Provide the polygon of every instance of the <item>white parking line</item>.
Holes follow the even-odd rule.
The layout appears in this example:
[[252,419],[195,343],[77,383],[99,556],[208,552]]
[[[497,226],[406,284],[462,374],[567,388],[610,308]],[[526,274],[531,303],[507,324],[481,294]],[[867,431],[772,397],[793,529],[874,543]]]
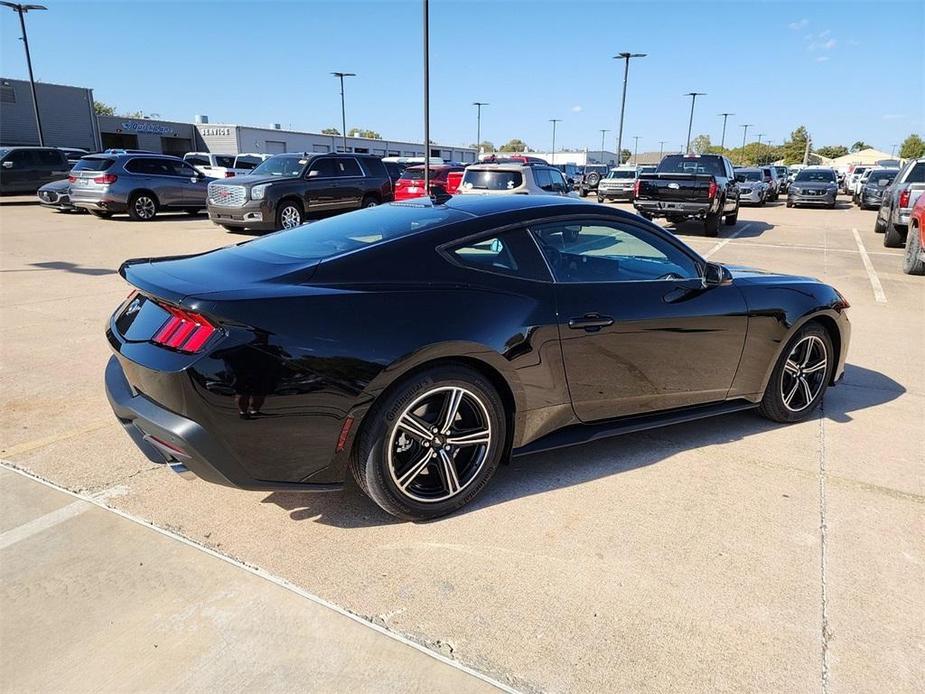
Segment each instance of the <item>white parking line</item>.
[[[822,246],[817,246],[797,244],[780,244],[741,240],[737,240],[733,245],[738,246],[750,246],[772,248],[791,250],[807,250],[854,254],[858,254],[858,251],[854,249],[845,249]],[[868,255],[902,257],[904,253],[892,252],[888,252],[868,251]],[[694,239],[684,239],[689,243]]]
[[873,291],[875,300],[879,303],[886,303],[887,301],[881,282],[873,266],[866,249],[863,244],[857,229],[852,227],[852,232],[855,239],[862,262],[867,272]]
[[10,546],[68,520],[82,513],[93,506],[89,503],[79,500],[74,502],[0,534],[0,550],[5,549]]
[[722,240],[715,245],[702,256],[706,259],[719,250],[751,226],[751,224],[747,223],[738,229],[728,237]]

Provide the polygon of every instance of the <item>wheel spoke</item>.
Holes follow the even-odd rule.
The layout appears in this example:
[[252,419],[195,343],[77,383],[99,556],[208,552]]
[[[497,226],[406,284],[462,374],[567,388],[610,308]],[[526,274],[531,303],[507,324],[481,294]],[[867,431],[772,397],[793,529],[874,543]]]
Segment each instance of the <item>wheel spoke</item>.
[[445,408],[441,433],[445,435],[449,433],[454,423],[464,396],[464,390],[457,388],[452,388],[448,394],[445,403]]
[[444,449],[439,452],[441,476],[447,490],[451,495],[456,493],[461,489],[454,461],[451,457]]
[[398,478],[397,483],[400,489],[405,490],[424,469],[427,466],[433,455],[433,451],[426,449],[420,459],[414,463],[409,468],[402,476]]
[[797,374],[799,371],[799,367],[796,363],[789,359],[785,363],[784,367],[785,371],[786,371],[792,374]]
[[785,405],[789,406],[800,385],[800,379],[795,379],[794,385],[788,394],[786,394],[783,398]]
[[819,362],[811,366],[808,366],[803,369],[803,374],[809,374],[817,372],[825,369],[828,361],[824,359]]
[[429,442],[433,440],[433,436],[428,425],[417,417],[408,412],[401,417],[397,425],[401,429],[421,440]]
[[806,340],[806,346],[804,356],[800,365],[804,367],[809,363],[812,355],[812,351],[815,341],[816,337],[811,337]]
[[805,378],[800,378],[799,381],[802,386],[805,398],[806,398],[805,404],[809,405],[813,398],[812,390],[808,382]]
[[448,437],[447,444],[458,446],[466,446],[489,443],[491,436],[489,429],[484,429]]

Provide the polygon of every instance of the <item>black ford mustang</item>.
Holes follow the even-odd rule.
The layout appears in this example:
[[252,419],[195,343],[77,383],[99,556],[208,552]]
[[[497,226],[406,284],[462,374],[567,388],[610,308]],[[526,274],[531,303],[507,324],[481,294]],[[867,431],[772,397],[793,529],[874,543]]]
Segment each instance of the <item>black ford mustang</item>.
[[320,491],[340,488],[349,468],[364,491],[385,510],[404,519],[446,515],[474,498],[505,457],[588,441],[605,436],[749,408],[782,423],[806,419],[843,372],[850,332],[845,299],[834,289],[816,280],[711,264],[663,229],[637,216],[583,201],[539,196],[457,196],[438,206],[423,202],[395,203],[335,217],[200,255],[126,261],[120,272],[136,289],[114,313],[106,334],[115,354],[106,368],[106,388],[115,414],[147,457],[186,475],[246,489]]

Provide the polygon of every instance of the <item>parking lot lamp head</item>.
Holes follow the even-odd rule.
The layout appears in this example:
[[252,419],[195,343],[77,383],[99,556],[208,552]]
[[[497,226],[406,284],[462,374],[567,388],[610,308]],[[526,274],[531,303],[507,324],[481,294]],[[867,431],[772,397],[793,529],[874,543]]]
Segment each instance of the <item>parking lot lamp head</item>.
[[44,147],[44,140],[40,115],[37,102],[36,91],[29,46],[24,17],[27,12],[38,10],[48,10],[45,6],[33,4],[21,4],[2,1],[0,4],[10,8],[19,15],[22,35],[22,39],[26,56],[31,92],[39,145]]
[[617,155],[618,163],[622,163],[622,137],[624,116],[628,76],[629,61],[633,58],[639,58],[644,57],[648,54],[626,52],[622,52],[612,58],[624,60],[625,63],[620,115],[617,144]]
[[339,79],[340,83],[340,91],[342,111],[342,135],[344,152],[347,152],[347,137],[345,111],[344,82],[344,78],[356,76],[355,73],[343,72],[332,72],[331,74]]
[[687,133],[687,142],[685,150],[686,153],[690,153],[690,143],[694,110],[697,95],[698,96],[704,95],[707,93],[689,92],[684,95],[692,97],[688,132]]

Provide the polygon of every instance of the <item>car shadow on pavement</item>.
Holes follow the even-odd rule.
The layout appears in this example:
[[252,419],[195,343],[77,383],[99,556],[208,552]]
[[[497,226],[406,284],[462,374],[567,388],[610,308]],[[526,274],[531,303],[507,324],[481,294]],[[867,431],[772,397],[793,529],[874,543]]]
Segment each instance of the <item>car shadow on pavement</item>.
[[[597,479],[662,462],[683,451],[737,441],[785,426],[765,419],[753,412],[741,412],[723,416],[625,435],[579,446],[514,458],[509,464],[502,464],[483,492],[470,504],[455,512],[457,516],[528,496],[582,484]],[[263,499],[263,503],[272,503],[289,512],[290,519],[297,521],[307,520],[342,528],[359,528],[387,525],[404,522],[387,514],[366,497],[349,477],[341,493],[310,494],[274,492]],[[881,373],[849,364],[842,382],[826,394],[821,416],[839,423],[851,421],[851,413],[890,402],[907,391],[903,386]],[[717,455],[717,464],[722,464],[723,458]]]
[[[744,207],[740,213],[740,217],[736,225],[731,227],[720,225],[719,236],[715,238],[719,241],[734,234],[739,238],[755,238],[776,227],[766,221],[751,220],[747,218],[747,211]],[[669,223],[665,228],[678,236],[691,236],[704,237],[703,223],[698,221],[686,221],[676,225]]]
[[93,276],[111,275],[117,274],[117,270],[105,268],[85,267],[75,263],[63,261],[46,261],[48,262],[32,263],[29,266],[36,269],[32,270],[26,269],[15,270],[10,270],[7,272],[25,272],[47,270],[57,270],[77,274]]

